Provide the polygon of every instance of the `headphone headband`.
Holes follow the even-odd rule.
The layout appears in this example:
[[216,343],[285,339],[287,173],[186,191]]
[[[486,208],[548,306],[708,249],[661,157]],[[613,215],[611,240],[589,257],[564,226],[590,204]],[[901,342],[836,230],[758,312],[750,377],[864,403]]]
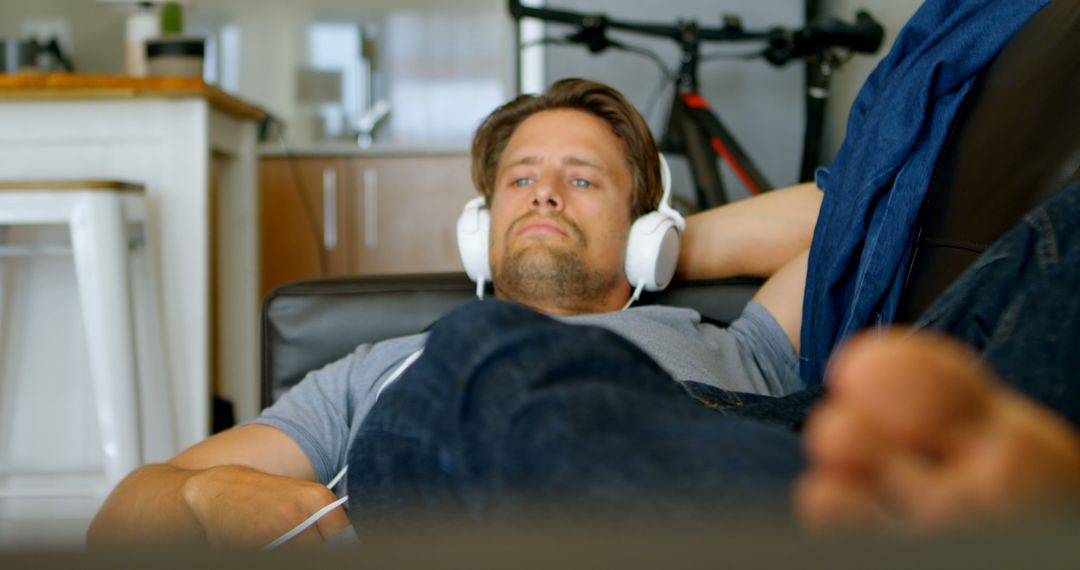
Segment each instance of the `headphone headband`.
[[682,215],[671,207],[671,174],[669,165],[663,153],[658,153],[661,174],[662,192],[661,200],[656,210],[673,219],[677,226],[680,233],[685,231],[685,220]]

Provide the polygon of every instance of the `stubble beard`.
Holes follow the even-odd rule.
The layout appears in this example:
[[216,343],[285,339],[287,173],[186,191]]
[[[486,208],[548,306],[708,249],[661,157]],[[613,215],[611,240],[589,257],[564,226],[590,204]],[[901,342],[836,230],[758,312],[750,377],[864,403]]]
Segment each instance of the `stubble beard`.
[[569,247],[539,242],[531,243],[511,250],[508,242],[503,248],[502,259],[493,276],[494,281],[503,297],[516,302],[546,306],[555,306],[574,312],[592,312],[606,300],[619,277],[601,269],[590,267],[582,256],[586,243],[583,234],[573,230],[575,244]]

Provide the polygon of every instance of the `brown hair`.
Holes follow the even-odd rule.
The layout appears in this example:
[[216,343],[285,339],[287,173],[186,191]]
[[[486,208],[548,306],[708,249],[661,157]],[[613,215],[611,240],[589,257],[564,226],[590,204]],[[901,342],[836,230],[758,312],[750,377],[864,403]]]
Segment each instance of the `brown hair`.
[[573,109],[587,112],[605,121],[623,144],[632,181],[630,208],[632,220],[656,208],[660,201],[662,192],[658,152],[650,131],[643,117],[622,94],[610,86],[594,81],[582,79],[564,79],[554,83],[543,95],[522,95],[498,108],[489,115],[479,127],[473,139],[471,152],[472,160],[471,172],[474,185],[490,206],[493,195],[497,165],[509,140],[519,125],[532,115],[540,111],[560,109]]

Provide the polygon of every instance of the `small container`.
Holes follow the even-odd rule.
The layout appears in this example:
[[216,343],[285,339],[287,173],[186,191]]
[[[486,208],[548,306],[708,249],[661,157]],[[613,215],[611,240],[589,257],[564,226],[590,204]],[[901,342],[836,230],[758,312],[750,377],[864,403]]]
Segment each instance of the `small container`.
[[203,67],[205,47],[204,38],[192,38],[172,37],[170,38],[158,38],[147,40],[146,45],[147,66],[148,76],[155,77],[171,76],[176,77],[201,77],[203,73]]
[[125,32],[126,42],[125,63],[127,75],[142,77],[147,75],[146,41],[150,39],[161,35],[159,17],[149,4],[141,4],[137,10],[127,18]]

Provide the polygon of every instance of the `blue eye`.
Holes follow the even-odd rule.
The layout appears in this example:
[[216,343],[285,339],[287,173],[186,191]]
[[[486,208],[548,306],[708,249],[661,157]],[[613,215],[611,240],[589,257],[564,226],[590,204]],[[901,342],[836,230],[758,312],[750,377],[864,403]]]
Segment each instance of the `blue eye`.
[[512,181],[512,186],[517,187],[524,187],[532,182],[531,178],[524,177],[522,178],[517,178]]
[[581,188],[588,188],[592,187],[592,183],[590,181],[583,179],[575,179],[571,181],[571,185]]

